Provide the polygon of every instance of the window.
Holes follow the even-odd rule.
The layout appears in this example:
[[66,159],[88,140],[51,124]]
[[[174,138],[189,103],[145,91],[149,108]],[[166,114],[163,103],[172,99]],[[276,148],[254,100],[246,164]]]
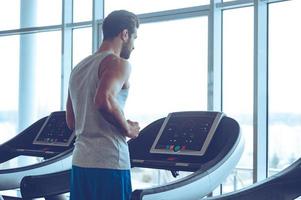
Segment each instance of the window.
[[291,164],[301,156],[301,148],[300,144],[301,136],[301,109],[300,105],[301,99],[301,94],[300,89],[301,81],[300,77],[301,71],[301,63],[300,59],[301,45],[301,41],[300,37],[301,33],[301,28],[299,25],[301,2],[296,0],[277,3],[273,3],[269,4],[269,59],[269,127],[269,175],[273,175]]
[[[253,152],[253,20],[253,7],[247,7],[243,8],[223,11],[223,83],[223,101],[222,103],[225,114],[237,120],[240,125],[242,134],[245,140],[245,149],[236,170],[233,175],[228,178],[225,185],[223,185],[224,192],[227,192],[252,184]],[[238,179],[241,181],[236,181],[237,185],[232,186],[235,182],[234,179]]]
[[[37,22],[36,26],[41,26],[56,25],[61,24],[62,18],[62,1],[60,0],[48,0],[38,1],[34,0],[37,4],[37,11],[36,9],[37,14],[36,18]],[[28,4],[28,0],[22,0],[25,2]]]
[[10,12],[19,14],[12,17],[13,21],[11,22],[17,22],[17,26],[13,27],[16,28],[26,28],[36,26],[40,26],[57,25],[61,24],[62,18],[62,5],[61,0],[45,0],[41,1],[33,0],[21,0],[15,5],[19,6],[16,8],[13,4],[11,12],[10,10]]
[[92,51],[92,28],[90,27],[86,28],[74,29],[73,32],[73,60],[73,67],[75,67],[81,60],[90,55],[91,55]]
[[[166,116],[170,112],[193,110],[206,110],[207,106],[207,72],[208,26],[207,17],[196,17],[187,19],[163,22],[150,23],[141,25],[138,30],[138,37],[135,43],[135,49],[132,53],[130,61],[132,65],[132,73],[130,79],[131,88],[130,93],[125,110],[126,117],[139,122],[142,128],[155,120]],[[151,186],[164,183],[173,180],[169,171],[145,169],[133,169],[133,188]],[[192,35],[191,30],[194,30]]]
[[7,36],[3,37],[0,37],[0,47],[12,47],[10,48],[0,48],[0,53],[1,57],[0,62],[0,89],[1,93],[0,98],[0,129],[1,135],[0,140],[0,144],[7,141],[11,138],[16,135],[17,131],[18,124],[18,102],[19,94],[18,96],[19,88],[19,59],[15,59],[19,57],[19,36]]
[[48,115],[52,112],[60,110],[61,86],[61,37],[61,31],[54,31],[52,32],[45,32],[36,34],[37,42],[37,51],[35,57],[36,58],[34,62],[36,63],[35,68],[35,86],[37,101],[37,106],[33,112],[36,113],[36,120]]
[[187,0],[183,1],[179,0],[166,0],[162,1],[142,0],[125,0],[121,1],[117,0],[109,0],[105,1],[105,15],[107,15],[114,10],[125,9],[135,13],[136,14],[146,13],[167,10],[196,6],[205,5],[207,5],[211,2],[208,0]]
[[[87,21],[91,21],[92,19],[92,0],[73,0],[73,22]],[[99,12],[101,12],[100,10]]]
[[15,29],[19,28],[20,20],[20,1],[18,0],[3,0],[2,2],[1,0],[0,13],[0,31],[3,30]]
[[39,119],[50,114],[51,112],[60,110],[61,86],[61,31],[53,31],[51,32],[45,32],[30,34],[25,34],[20,36],[20,75],[19,79],[20,83],[19,94],[19,131],[24,129]]
[[[131,117],[139,121],[145,125],[160,117],[166,116],[170,112],[189,110],[205,110],[207,107],[207,50],[208,43],[207,34],[207,17],[193,18],[173,21],[142,24],[138,31],[138,37],[135,45],[135,49],[131,54],[132,72],[130,81],[131,83],[131,94],[129,97],[126,108],[126,113]],[[193,37],[191,32],[193,28]]]

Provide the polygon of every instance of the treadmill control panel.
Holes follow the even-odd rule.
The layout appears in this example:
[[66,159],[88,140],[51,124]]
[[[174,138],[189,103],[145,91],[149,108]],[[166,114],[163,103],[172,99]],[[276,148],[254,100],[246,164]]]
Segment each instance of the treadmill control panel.
[[211,141],[221,119],[223,115],[221,112],[177,112],[175,113],[171,113],[166,117],[152,146],[150,152],[153,153],[167,154],[178,155],[195,155],[200,156],[204,155]]
[[44,123],[42,127],[35,138],[33,142],[33,144],[43,145],[58,146],[63,146],[68,147],[71,143],[73,140],[75,136],[74,132],[68,128],[66,122],[65,118],[65,114],[61,112],[52,112],[48,117]]

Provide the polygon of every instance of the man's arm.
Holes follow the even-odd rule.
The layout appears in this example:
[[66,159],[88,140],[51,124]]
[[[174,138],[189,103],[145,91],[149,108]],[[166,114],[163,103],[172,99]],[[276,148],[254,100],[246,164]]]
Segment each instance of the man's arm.
[[66,106],[66,119],[67,125],[69,129],[74,130],[75,126],[75,119],[74,114],[73,107],[69,92],[68,91],[68,96]]
[[98,74],[100,80],[96,92],[94,99],[94,102],[96,106],[107,120],[112,124],[117,127],[121,129],[124,135],[131,138],[138,136],[139,132],[139,126],[137,122],[133,122],[126,120],[122,110],[119,105],[117,98],[118,94],[122,88],[127,82],[129,78],[131,70],[131,66],[126,60],[118,58],[112,55],[113,56],[108,57],[101,63],[102,67],[100,69]]

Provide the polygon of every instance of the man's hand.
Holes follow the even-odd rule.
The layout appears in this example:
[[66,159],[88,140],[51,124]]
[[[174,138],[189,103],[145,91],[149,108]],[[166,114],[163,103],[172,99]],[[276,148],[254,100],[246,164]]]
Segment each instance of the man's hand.
[[129,120],[127,120],[127,126],[128,124],[127,129],[125,135],[130,138],[134,138],[138,137],[140,128],[139,125],[139,124],[140,123]]

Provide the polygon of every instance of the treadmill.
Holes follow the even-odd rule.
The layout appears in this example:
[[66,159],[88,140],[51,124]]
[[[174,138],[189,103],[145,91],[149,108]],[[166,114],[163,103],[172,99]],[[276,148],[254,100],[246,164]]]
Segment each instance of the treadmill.
[[[132,200],[184,200],[182,199],[193,200],[200,199],[208,194],[216,188],[231,172],[238,162],[243,151],[244,142],[241,136],[239,124],[233,119],[220,112],[191,111],[193,112],[180,112],[170,113],[167,117],[159,119],[150,124],[142,130],[137,138],[128,141],[132,168],[137,167],[169,170],[175,178],[179,171],[193,172],[190,175],[156,187],[135,189],[132,194]],[[43,173],[29,175],[25,176],[19,181],[17,185],[20,189],[23,198],[30,199],[43,197],[47,199],[54,199],[58,197],[63,197],[60,195],[69,191],[70,170],[71,160],[67,161],[65,170],[50,171]],[[59,147],[65,149],[49,160],[56,158],[59,160],[64,156],[69,159],[73,148],[72,142],[68,147]],[[36,134],[32,133],[31,139],[26,139],[27,143],[33,143]],[[36,126],[36,133],[42,126],[45,119]],[[65,118],[61,118],[63,122],[65,125]],[[62,116],[65,112],[60,112]]]
[[280,172],[268,178],[243,189],[210,198],[206,198],[206,200],[254,200],[254,199],[259,200],[293,200],[301,196],[301,158],[300,158],[288,167]]
[[196,111],[192,112],[181,112],[171,113],[165,118],[159,119],[143,129],[137,138],[129,141],[129,147],[132,167],[138,167],[160,169],[170,170],[175,177],[178,171],[183,171],[192,172],[192,174],[163,185],[155,187],[135,190],[132,195],[132,200],[181,200],[185,199],[190,200],[195,200],[200,199],[213,191],[231,172],[239,161],[243,151],[244,142],[241,136],[239,124],[233,119],[219,112],[203,112]]
[[[71,168],[71,157],[73,148],[73,144],[75,137],[73,132],[68,129],[65,119],[65,112],[60,111],[51,113],[50,115],[39,120],[10,140],[0,145],[0,164],[4,165],[10,160],[19,158],[19,160],[25,159],[28,157],[39,158],[35,163],[23,166],[19,166],[6,168],[1,167],[0,174],[0,191],[11,190],[17,190],[22,187],[28,188],[29,186],[25,181],[31,176],[39,176],[44,174],[63,173]],[[53,193],[49,193],[49,199],[57,199],[57,194]],[[16,199],[19,197],[13,197],[3,196],[4,199]],[[69,184],[69,180],[59,183],[62,184]],[[58,185],[47,186],[50,190]],[[55,188],[56,192],[59,188]],[[22,193],[21,190],[22,197],[24,197]]]

